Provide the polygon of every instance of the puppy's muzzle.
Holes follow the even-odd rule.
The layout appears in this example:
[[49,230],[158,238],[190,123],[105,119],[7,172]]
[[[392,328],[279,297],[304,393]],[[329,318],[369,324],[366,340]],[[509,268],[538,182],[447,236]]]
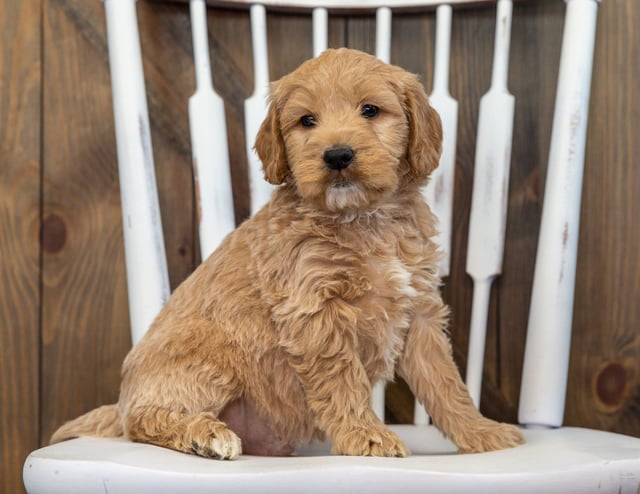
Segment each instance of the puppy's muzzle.
[[354,152],[350,147],[343,145],[337,146],[327,149],[324,153],[323,158],[326,165],[329,169],[338,171],[346,168],[353,162],[354,156]]

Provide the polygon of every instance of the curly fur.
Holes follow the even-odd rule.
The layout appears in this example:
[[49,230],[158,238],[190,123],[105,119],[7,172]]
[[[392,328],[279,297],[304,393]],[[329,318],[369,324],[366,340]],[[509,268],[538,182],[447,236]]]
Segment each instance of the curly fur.
[[[297,445],[327,434],[337,455],[407,456],[409,452],[401,440],[376,417],[370,406],[372,384],[393,378],[396,371],[406,380],[442,432],[467,453],[511,447],[523,442],[517,428],[485,419],[473,405],[452,358],[446,330],[448,311],[441,298],[436,268],[439,252],[432,239],[437,225],[420,191],[438,162],[441,149],[441,124],[416,76],[353,49],[329,50],[272,85],[269,111],[255,144],[269,182],[279,185],[268,205],[227,237],[220,247],[176,290],[147,333],[125,358],[119,404],[103,407],[65,425],[52,437],[53,442],[80,435],[117,435],[207,457],[236,458],[242,451],[286,455]],[[354,150],[353,163],[341,170],[331,170],[323,160],[324,151],[340,144]],[[361,111],[364,104],[379,108],[378,114],[368,119]],[[304,116],[312,116],[312,126],[302,125]]]

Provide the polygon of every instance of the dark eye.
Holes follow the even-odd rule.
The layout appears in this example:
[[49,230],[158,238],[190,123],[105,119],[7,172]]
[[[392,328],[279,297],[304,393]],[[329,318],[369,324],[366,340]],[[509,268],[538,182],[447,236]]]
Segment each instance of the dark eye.
[[368,104],[364,104],[366,105],[363,105],[361,110],[361,114],[364,118],[371,119],[377,116],[379,112],[379,108],[376,106]]
[[311,127],[315,126],[316,122],[314,117],[311,115],[304,115],[300,120],[301,125],[305,127]]

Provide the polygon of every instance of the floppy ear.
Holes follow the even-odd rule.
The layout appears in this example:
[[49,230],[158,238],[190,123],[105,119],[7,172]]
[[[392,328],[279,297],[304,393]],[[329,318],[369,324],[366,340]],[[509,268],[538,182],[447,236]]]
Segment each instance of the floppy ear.
[[284,182],[289,170],[285,152],[285,148],[280,126],[280,120],[278,106],[277,102],[274,96],[275,88],[276,87],[272,86],[272,94],[267,115],[260,128],[257,135],[254,148],[258,155],[263,165],[263,169],[266,180],[273,185],[278,185]]
[[407,159],[409,166],[409,179],[413,181],[424,182],[430,173],[438,166],[442,148],[442,127],[440,118],[437,112],[429,105],[427,96],[422,85],[414,74],[407,74],[404,79],[405,110],[409,121],[409,136],[407,154]]

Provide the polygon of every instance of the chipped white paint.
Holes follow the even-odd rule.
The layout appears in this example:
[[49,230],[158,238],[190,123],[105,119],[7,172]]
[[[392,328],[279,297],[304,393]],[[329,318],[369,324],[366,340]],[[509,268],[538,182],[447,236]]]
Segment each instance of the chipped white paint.
[[562,424],[564,411],[570,349],[582,184],[593,55],[596,28],[597,4],[596,0],[569,0],[567,6],[550,149],[528,327],[519,409],[519,423],[557,427]]
[[490,90],[482,97],[480,104],[468,246],[466,271],[474,281],[474,289],[467,365],[466,382],[475,404],[479,404],[484,356],[487,315],[492,280],[501,273],[504,248],[514,109],[514,98],[507,90],[508,65],[511,30],[512,0],[498,0],[492,78]]
[[452,97],[449,91],[450,49],[452,10],[450,5],[443,5],[437,8],[436,21],[436,45],[433,84],[433,90],[429,97],[430,103],[436,110],[441,118],[443,130],[443,149],[438,168],[432,173],[429,184],[424,190],[425,198],[431,209],[438,218],[439,224],[439,233],[437,241],[442,250],[444,255],[438,268],[440,276],[444,277],[449,275],[450,266],[454,180],[458,110],[458,104]]
[[[452,15],[452,9],[450,5],[442,5],[437,8],[436,15],[436,34],[435,57],[433,81],[433,90],[429,97],[430,103],[440,115],[443,129],[443,149],[438,168],[432,174],[429,183],[423,191],[425,198],[431,209],[438,218],[439,226],[439,233],[436,239],[443,253],[438,269],[440,277],[449,276],[451,252],[452,218],[454,189],[454,178],[458,109],[458,104],[451,96],[449,90],[450,50]],[[414,408],[414,423],[420,425],[429,424],[429,417],[422,405],[416,400]]]
[[390,429],[399,435],[413,454],[405,459],[331,456],[329,442],[317,442],[301,450],[299,456],[284,458],[245,456],[236,461],[207,460],[152,445],[115,439],[86,437],[63,442],[37,450],[26,459],[23,471],[26,489],[29,494],[105,493],[107,483],[111,493],[128,494],[222,493],[229,494],[261,494],[267,492],[286,494],[364,493],[369,494],[402,493],[457,494],[480,493],[503,494],[523,493],[534,494],[569,494],[602,493],[637,494],[640,481],[640,439],[601,431],[576,428],[564,428],[553,430],[523,430],[527,444],[509,450],[484,454],[455,454],[456,448],[433,426],[391,425]]
[[105,0],[105,5],[117,149],[123,220],[128,293],[132,339],[134,344],[140,340],[168,298],[170,291],[155,175],[137,22],[135,0]]
[[224,102],[214,91],[212,84],[207,30],[206,7],[204,0],[191,0],[190,5],[196,79],[196,90],[189,100],[189,116],[194,174],[198,212],[200,246],[202,259],[207,258],[218,246],[227,234],[235,228],[235,223]]
[[[377,9],[381,7],[388,7],[394,9],[421,8],[436,7],[444,2],[441,0],[389,0],[385,1],[375,0],[361,0],[357,1],[343,0],[330,0],[319,2],[316,0],[264,0],[260,3],[266,6],[281,9],[311,9],[321,6],[333,10],[355,11],[360,10],[368,10]],[[213,5],[227,6],[231,5],[242,6],[248,6],[253,4],[255,0],[210,0],[206,3]],[[457,5],[472,4],[474,5],[495,3],[496,0],[447,0],[447,4]]]
[[264,5],[251,5],[250,13],[252,38],[254,77],[254,92],[245,102],[244,106],[245,114],[245,128],[247,156],[249,167],[249,176],[251,199],[251,214],[256,212],[269,200],[274,187],[265,180],[262,169],[262,165],[253,148],[260,125],[267,115],[267,104],[269,80],[267,38],[266,12]]
[[386,63],[390,63],[391,40],[392,28],[392,10],[388,7],[381,7],[376,10],[376,57]]
[[326,8],[317,7],[313,9],[312,15],[313,33],[313,56],[316,57],[328,48],[328,12]]

